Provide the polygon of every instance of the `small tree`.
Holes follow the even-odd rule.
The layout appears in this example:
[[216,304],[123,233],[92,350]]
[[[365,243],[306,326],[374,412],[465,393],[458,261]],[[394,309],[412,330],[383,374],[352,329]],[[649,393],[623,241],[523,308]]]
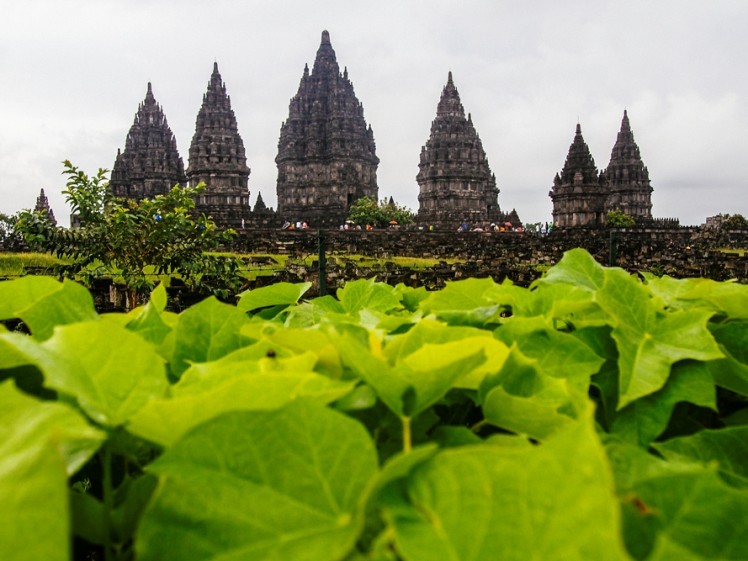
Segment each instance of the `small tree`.
[[725,214],[723,219],[721,223],[721,228],[726,229],[742,229],[748,227],[748,220],[741,214]]
[[379,227],[385,227],[392,222],[402,225],[413,223],[413,213],[405,207],[398,205],[391,198],[389,201],[383,200],[378,203],[373,198],[367,197],[363,197],[354,202],[351,206],[349,210],[348,220],[357,224],[368,224]]
[[635,225],[635,219],[629,215],[617,209],[615,209],[608,212],[606,219],[606,224],[611,227],[629,227]]
[[24,244],[22,234],[17,230],[16,225],[18,219],[18,215],[7,215],[0,212],[0,248],[6,251],[14,251],[22,249]]
[[166,194],[138,201],[116,198],[108,192],[104,168],[91,178],[69,162],[65,160],[66,189],[62,192],[81,224],[80,228],[66,229],[52,225],[44,214],[26,211],[21,214],[17,226],[23,233],[28,244],[74,260],[72,264],[63,266],[62,274],[79,276],[86,282],[103,275],[121,276],[127,290],[129,307],[136,307],[139,295],[154,288],[158,275],[177,275],[189,286],[211,291],[224,297],[241,286],[241,280],[238,275],[239,263],[236,259],[205,254],[233,238],[234,230],[218,230],[212,220],[204,215],[194,216],[195,197],[205,189],[202,184],[195,187],[175,187]]

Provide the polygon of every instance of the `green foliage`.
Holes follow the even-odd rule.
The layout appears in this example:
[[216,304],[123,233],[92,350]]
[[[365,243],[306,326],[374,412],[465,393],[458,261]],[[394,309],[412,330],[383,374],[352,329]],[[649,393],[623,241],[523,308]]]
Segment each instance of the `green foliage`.
[[722,218],[720,226],[724,229],[741,229],[748,228],[748,220],[741,214],[738,213],[734,214],[728,214],[722,215]]
[[137,559],[299,559],[420,561],[517,559],[692,560],[748,559],[748,286],[697,279],[641,278],[599,265],[584,250],[572,250],[529,289],[485,279],[465,279],[436,292],[362,280],[346,284],[336,295],[302,301],[308,285],[281,284],[246,292],[235,307],[210,298],[179,314],[165,312],[165,289],[156,288],[148,303],[125,314],[97,315],[87,291],[71,283],[31,277],[0,283],[0,320],[21,319],[31,333],[0,331],[0,559],[70,559],[69,542],[74,535],[79,555],[122,561]]
[[611,227],[629,227],[635,225],[635,219],[629,215],[617,209],[615,209],[608,212],[606,216],[606,224]]
[[72,259],[72,263],[61,268],[63,274],[76,277],[88,282],[102,275],[121,277],[129,293],[131,307],[137,305],[138,295],[151,291],[161,275],[178,275],[187,285],[205,290],[211,290],[224,297],[236,292],[242,283],[238,275],[239,261],[235,258],[205,253],[232,239],[233,230],[220,231],[206,215],[195,216],[195,198],[205,187],[175,187],[166,194],[138,201],[117,199],[107,191],[106,170],[101,169],[92,178],[65,160],[66,188],[64,194],[74,213],[80,221],[82,227],[69,229],[53,226],[44,214],[26,211],[22,213],[16,226],[30,246],[51,252],[60,257]]
[[399,225],[404,225],[412,223],[414,218],[412,212],[408,209],[397,204],[393,201],[382,200],[378,203],[374,199],[367,197],[363,197],[354,202],[351,206],[349,210],[348,220],[354,224],[363,225],[370,225],[374,227],[385,228],[393,222]]
[[16,224],[18,220],[18,215],[8,215],[0,212],[0,248],[4,251],[16,251],[21,249],[23,244],[23,236],[16,228]]

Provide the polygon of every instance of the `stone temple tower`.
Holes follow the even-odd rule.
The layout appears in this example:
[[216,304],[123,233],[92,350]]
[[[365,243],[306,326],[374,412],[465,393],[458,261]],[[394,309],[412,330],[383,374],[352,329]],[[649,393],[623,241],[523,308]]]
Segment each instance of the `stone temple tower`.
[[449,72],[447,83],[443,89],[437,108],[436,118],[432,122],[430,137],[422,148],[417,179],[419,187],[419,209],[417,219],[419,223],[432,225],[442,228],[457,228],[462,222],[472,226],[482,226],[492,222],[498,222],[503,218],[498,203],[498,192],[495,176],[491,171],[480,139],[469,115],[466,117],[458,92],[453,83],[452,73]]
[[612,150],[610,162],[604,173],[606,183],[607,197],[605,204],[605,212],[612,210],[619,210],[636,219],[650,219],[652,206],[651,199],[652,188],[650,182],[648,171],[641,158],[639,148],[636,143],[631,129],[627,113],[625,109],[621,126],[615,145]]
[[555,227],[565,228],[566,227],[597,226],[605,223],[605,194],[603,176],[598,173],[594,160],[582,135],[581,126],[577,124],[574,140],[569,149],[565,164],[561,172],[555,176],[552,189],[549,193],[553,203],[553,223]]
[[189,151],[189,161],[187,176],[190,185],[195,186],[201,182],[205,183],[206,190],[196,201],[197,210],[211,216],[218,225],[238,228],[242,227],[242,220],[248,220],[250,215],[248,180],[251,171],[247,166],[244,144],[238,130],[237,121],[224,83],[219,72],[218,64],[214,63],[213,71],[196,120],[196,128]]
[[183,162],[177,151],[176,141],[160,105],[156,101],[149,81],[145,99],[139,106],[134,122],[127,135],[124,151],[118,153],[112,170],[109,188],[115,196],[139,200],[166,193],[177,183],[184,185],[186,181]]
[[297,93],[290,101],[288,119],[282,124],[276,161],[278,168],[277,190],[278,214],[286,221],[306,221],[312,226],[337,226],[346,219],[350,205],[362,196],[378,199],[377,172],[378,162],[372,128],[366,124],[362,105],[357,99],[346,68],[341,74],[327,31],[323,31],[321,41],[311,73],[306,65]]

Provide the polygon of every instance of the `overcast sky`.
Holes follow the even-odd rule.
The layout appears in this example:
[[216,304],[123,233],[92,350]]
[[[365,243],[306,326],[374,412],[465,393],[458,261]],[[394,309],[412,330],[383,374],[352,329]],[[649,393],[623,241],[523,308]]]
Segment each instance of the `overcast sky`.
[[578,121],[598,168],[607,168],[624,109],[628,110],[632,128],[653,185],[653,216],[679,218],[682,224],[699,224],[716,213],[748,213],[748,0],[507,1],[487,0],[268,1],[257,0],[0,0],[0,213],[33,207],[40,188],[44,188],[61,223],[67,224],[69,211],[61,194],[64,184],[61,161],[67,159],[90,173],[112,167],[150,82],[176,139],[185,167],[197,114],[216,60],[230,95],[252,173],[248,181],[253,204],[259,191],[268,205],[276,207],[276,156],[280,125],[287,118],[289,99],[296,94],[305,63],[312,65],[323,29],[328,29],[341,70],[346,67],[377,143],[379,192],[417,211],[419,153],[428,136],[440,94],[451,69],[466,112],[470,112],[500,189],[499,204],[504,211],[515,208],[525,222],[550,221],[552,206],[548,195],[554,175],[562,168]]

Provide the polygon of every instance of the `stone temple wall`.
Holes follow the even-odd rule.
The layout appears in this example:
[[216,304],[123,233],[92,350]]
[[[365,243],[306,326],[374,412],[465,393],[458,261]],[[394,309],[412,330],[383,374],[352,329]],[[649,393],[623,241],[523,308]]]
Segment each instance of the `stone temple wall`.
[[[495,278],[498,282],[507,277],[518,284],[527,285],[549,267],[560,260],[565,251],[577,247],[585,248],[603,265],[611,264],[611,231],[594,229],[557,230],[546,236],[530,233],[504,232],[436,232],[397,230],[375,231],[325,231],[327,255],[353,254],[384,258],[397,256],[460,260],[464,263],[436,267],[434,271],[410,271],[394,277],[396,282],[438,288],[446,281],[470,276]],[[613,231],[615,264],[631,272],[646,271],[678,277],[700,277],[718,280],[734,279],[748,284],[748,255],[723,251],[730,248],[748,250],[748,230],[726,232],[693,228],[671,229],[622,229]],[[317,231],[243,230],[237,237],[232,250],[244,253],[280,253],[295,257],[314,255],[318,252]],[[306,273],[298,267],[281,280],[304,280],[315,274],[311,266]],[[388,283],[395,270],[368,271]],[[440,273],[433,279],[428,278],[435,272]]]

